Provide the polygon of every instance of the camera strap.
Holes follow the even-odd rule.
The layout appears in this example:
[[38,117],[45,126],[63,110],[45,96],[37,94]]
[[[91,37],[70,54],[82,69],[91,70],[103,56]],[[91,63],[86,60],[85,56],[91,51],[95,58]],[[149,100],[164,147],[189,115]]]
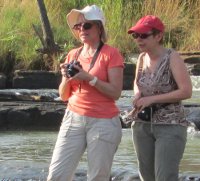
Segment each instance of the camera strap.
[[[100,51],[104,44],[101,40],[100,43],[93,57],[89,67],[88,72],[92,69],[100,52]],[[80,54],[83,48],[82,46],[79,50],[78,49],[75,55],[75,61],[77,61]]]
[[[103,47],[104,44],[101,40],[100,43],[93,57],[89,67],[88,72],[91,70],[94,65],[99,54],[102,47]],[[75,57],[74,61],[78,61],[78,58],[83,48],[82,46],[80,49],[78,49],[75,55]],[[81,92],[81,82],[79,85],[79,92]]]
[[88,72],[91,70],[94,65],[99,54],[102,47],[103,47],[104,44],[101,40],[100,43],[94,55],[90,64],[90,68],[89,66]]

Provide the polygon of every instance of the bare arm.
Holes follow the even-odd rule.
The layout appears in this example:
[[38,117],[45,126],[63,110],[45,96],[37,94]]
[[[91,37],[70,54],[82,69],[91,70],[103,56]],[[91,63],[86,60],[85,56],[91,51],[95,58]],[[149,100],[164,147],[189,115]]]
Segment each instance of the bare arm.
[[109,97],[115,100],[119,99],[119,97],[120,97],[123,85],[123,68],[121,67],[116,67],[108,70],[108,81],[110,82],[106,82],[99,80],[98,80],[95,86],[100,92]]
[[138,87],[137,83],[138,77],[138,73],[140,65],[143,64],[143,58],[142,60],[143,54],[140,54],[140,56],[138,58],[136,66],[135,74],[134,85],[133,90],[134,88],[134,96],[133,105],[135,105],[135,104],[140,97],[141,99],[141,93]]
[[178,54],[179,53],[175,52],[171,55],[170,63],[170,67],[172,71],[173,76],[178,86],[178,89],[173,91],[159,96],[158,94],[157,98],[155,95],[154,101],[159,103],[168,102],[175,102],[190,98],[192,95],[192,85],[190,77],[184,62]]
[[60,67],[61,68],[62,80],[59,86],[59,93],[60,97],[63,101],[67,101],[71,94],[70,86],[70,82],[68,78],[66,76],[66,71],[64,67],[62,66],[65,64],[61,64]]
[[135,78],[133,84],[134,82],[134,88],[133,86],[134,94],[134,98],[132,102],[133,106],[133,107],[132,111],[129,112],[129,116],[134,117],[135,117],[138,112],[138,109],[136,104],[137,102],[141,97],[141,93],[137,84],[138,76],[138,72],[141,64],[143,63],[142,54],[140,54],[140,56],[138,58],[136,66],[135,74]]
[[[108,71],[108,82],[103,81],[99,79],[97,81],[95,85],[95,87],[98,91],[102,93],[108,97],[113,99],[116,100],[120,97],[123,85],[123,68],[121,67],[113,67],[115,68],[110,68]],[[79,67],[75,66],[79,71],[78,75],[77,73],[73,78],[69,78],[72,79],[83,80],[88,82],[92,80],[93,80],[94,76],[85,71]]]
[[135,73],[134,85],[133,90],[134,88],[134,93],[136,97],[140,97],[141,95],[141,93],[138,87],[136,81],[137,83],[138,75],[139,68],[142,62],[142,59],[141,54],[137,61]]

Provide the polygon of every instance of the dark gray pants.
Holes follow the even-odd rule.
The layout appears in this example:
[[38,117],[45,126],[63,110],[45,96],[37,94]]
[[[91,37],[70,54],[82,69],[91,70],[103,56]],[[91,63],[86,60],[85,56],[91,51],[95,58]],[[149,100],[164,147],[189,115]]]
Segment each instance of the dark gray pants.
[[179,167],[180,162],[182,158],[184,152],[187,136],[187,128],[179,125],[152,125],[148,123],[142,123],[136,122],[132,127],[133,135],[133,139],[134,145],[138,160],[139,168],[140,179],[143,181],[178,181]]

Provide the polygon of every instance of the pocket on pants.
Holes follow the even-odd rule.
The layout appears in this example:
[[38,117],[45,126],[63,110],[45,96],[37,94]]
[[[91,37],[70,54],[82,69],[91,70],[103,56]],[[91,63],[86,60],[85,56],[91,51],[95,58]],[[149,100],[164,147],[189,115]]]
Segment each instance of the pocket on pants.
[[98,129],[99,139],[100,140],[113,144],[119,144],[121,140],[122,134],[121,124],[120,120],[119,120],[115,118],[115,119],[103,121],[99,121]]

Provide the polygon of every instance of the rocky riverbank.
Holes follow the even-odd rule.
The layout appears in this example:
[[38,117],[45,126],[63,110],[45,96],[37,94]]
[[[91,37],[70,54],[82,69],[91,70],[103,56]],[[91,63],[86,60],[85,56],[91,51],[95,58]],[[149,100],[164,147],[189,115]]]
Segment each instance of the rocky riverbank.
[[54,102],[47,102],[19,101],[1,101],[0,104],[0,129],[3,130],[58,130],[59,127],[66,108],[66,104],[62,103]]
[[66,104],[58,100],[58,94],[57,90],[51,89],[53,90],[47,89],[39,90],[17,89],[6,89],[4,90],[0,90],[0,128],[3,130],[23,129],[27,130],[31,129],[32,130],[57,130],[59,127],[66,108]]
[[[58,91],[54,89],[42,89],[38,90],[20,89],[6,89],[4,90],[0,90],[0,129],[3,130],[58,130],[60,126],[62,119],[64,115],[67,103],[62,102],[59,98]],[[189,104],[191,105],[185,105],[185,110],[187,118],[196,128],[200,130],[200,123],[199,119],[200,115],[199,105]],[[127,110],[121,110],[121,120],[123,128],[130,128],[131,124],[130,120],[127,120],[125,115]]]

